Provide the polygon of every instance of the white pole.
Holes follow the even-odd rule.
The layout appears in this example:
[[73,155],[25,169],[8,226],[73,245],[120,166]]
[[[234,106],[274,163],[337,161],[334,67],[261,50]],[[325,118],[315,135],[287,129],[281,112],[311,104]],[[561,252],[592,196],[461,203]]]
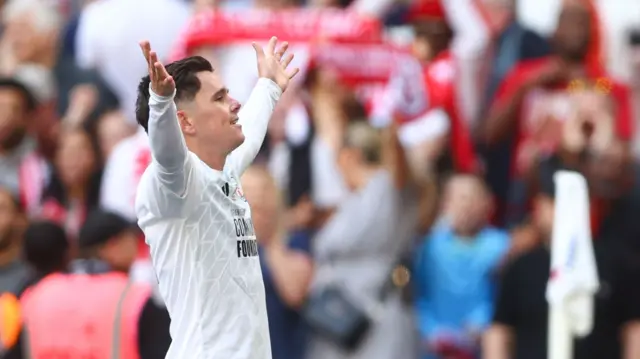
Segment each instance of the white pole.
[[573,359],[573,336],[569,326],[564,307],[567,304],[563,303],[562,304],[552,305],[550,303],[549,310],[548,337],[548,359]]

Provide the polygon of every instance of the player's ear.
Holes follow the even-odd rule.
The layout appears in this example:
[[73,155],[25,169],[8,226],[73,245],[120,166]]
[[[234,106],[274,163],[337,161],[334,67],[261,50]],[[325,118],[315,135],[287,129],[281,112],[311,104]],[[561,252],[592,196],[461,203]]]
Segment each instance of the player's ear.
[[184,110],[178,110],[177,113],[178,121],[182,130],[183,133],[191,135],[195,134],[195,127],[192,118],[190,118]]

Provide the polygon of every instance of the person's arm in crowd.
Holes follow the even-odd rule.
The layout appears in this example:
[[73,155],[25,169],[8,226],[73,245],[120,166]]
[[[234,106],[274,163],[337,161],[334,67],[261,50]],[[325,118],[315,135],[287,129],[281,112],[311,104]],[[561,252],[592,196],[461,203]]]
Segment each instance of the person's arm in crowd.
[[451,24],[455,34],[451,48],[452,53],[456,61],[457,68],[454,88],[455,92],[460,116],[473,133],[477,128],[476,124],[480,124],[483,119],[477,117],[482,109],[486,75],[486,70],[493,58],[490,54],[492,46],[492,34],[491,29],[484,16],[483,1],[470,0],[443,0],[443,5],[448,20]]
[[245,138],[244,143],[231,153],[229,157],[232,164],[239,175],[251,164],[257,155],[264,141],[271,116],[282,93],[282,89],[277,84],[271,80],[266,78],[260,78],[253,90],[245,106],[243,106],[239,113],[239,123],[242,127]]
[[624,347],[623,356],[624,359],[633,359],[640,358],[640,320],[637,320],[627,324],[624,329],[623,338]]
[[170,318],[167,309],[162,305],[157,304],[153,298],[149,298],[145,304],[140,315],[138,323],[138,343],[140,359],[164,359],[171,343],[171,338],[169,330],[170,322]]
[[75,62],[80,68],[87,69],[95,68],[98,64],[100,48],[100,34],[104,29],[101,20],[103,16],[97,15],[100,12],[99,5],[85,7],[81,12],[78,21],[75,39]]
[[499,87],[494,101],[490,109],[486,122],[483,135],[485,143],[490,145],[499,143],[515,130],[518,122],[519,112],[526,95],[533,89],[546,86],[563,83],[569,79],[568,66],[561,61],[556,59],[552,59],[537,67],[528,62],[515,66],[503,81]]
[[61,122],[63,131],[72,131],[83,125],[94,110],[98,102],[99,98],[98,88],[91,84],[87,83],[74,86],[69,97],[69,104]]
[[498,324],[492,324],[483,335],[482,342],[482,358],[499,359],[511,359],[510,351],[511,345],[513,338],[513,334],[512,330],[509,326]]
[[398,126],[394,121],[388,128],[384,130],[383,143],[383,164],[391,173],[395,188],[402,189],[413,183],[412,177],[413,177],[406,158],[405,152],[398,138]]
[[444,109],[440,108],[430,110],[422,116],[398,128],[398,134],[400,141],[405,148],[410,169],[417,180],[422,180],[434,169],[436,161],[439,157],[446,149],[450,142],[450,118]]
[[511,358],[511,353],[513,338],[515,334],[514,329],[517,318],[517,305],[519,300],[518,291],[518,271],[519,263],[516,261],[506,267],[500,284],[492,323],[483,335],[482,340],[482,357],[493,359],[507,359]]
[[521,78],[518,73],[516,66],[507,76],[501,84],[496,93],[496,98],[491,107],[483,129],[483,139],[486,144],[491,145],[497,144],[516,129],[517,120],[523,99],[527,93],[532,87],[526,83],[522,83]]
[[414,306],[417,316],[417,324],[419,333],[422,341],[426,341],[437,329],[438,325],[431,309],[428,286],[430,281],[428,277],[429,265],[430,261],[429,254],[429,237],[419,247],[416,252],[413,272],[414,282]]
[[310,235],[301,232],[294,235],[289,245],[276,240],[266,246],[266,259],[267,268],[263,269],[265,276],[270,276],[281,299],[291,308],[299,308],[304,302],[306,298],[313,274],[313,264],[310,253]]
[[438,216],[438,209],[440,201],[440,196],[438,190],[437,176],[431,175],[419,180],[418,207],[418,233],[423,234],[428,232]]

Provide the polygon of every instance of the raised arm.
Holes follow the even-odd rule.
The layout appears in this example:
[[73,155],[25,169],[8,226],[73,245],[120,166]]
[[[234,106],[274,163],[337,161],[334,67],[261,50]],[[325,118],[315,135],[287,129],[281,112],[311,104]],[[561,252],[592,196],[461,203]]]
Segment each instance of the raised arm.
[[277,43],[277,37],[272,37],[265,50],[254,42],[253,46],[256,53],[259,77],[258,82],[245,106],[239,113],[239,122],[242,126],[245,137],[245,142],[229,156],[230,164],[234,168],[238,175],[242,174],[255,158],[263,142],[267,130],[268,124],[276,104],[282,94],[288,86],[291,79],[299,72],[298,68],[286,70],[293,59],[293,54],[284,55],[288,47],[287,41],[276,51]]
[[156,53],[151,50],[148,42],[142,42],[141,47],[148,63],[150,79],[149,98],[149,111],[148,132],[153,164],[157,167],[157,175],[160,182],[165,188],[176,195],[181,196],[185,194],[188,175],[190,171],[188,167],[188,150],[177,119],[177,109],[174,102],[175,90],[175,82],[162,64],[158,61]]
[[394,121],[388,128],[384,130],[383,143],[383,161],[385,166],[392,175],[394,186],[398,189],[404,189],[406,186],[414,183],[412,174],[406,158],[404,149],[400,143],[398,137],[398,126]]
[[243,144],[230,154],[229,160],[235,168],[238,174],[242,174],[247,167],[253,162],[259,151],[265,138],[269,122],[275,107],[282,93],[281,89],[276,83],[269,79],[265,78],[260,78],[253,90],[246,104],[240,111],[238,117],[245,136],[245,140]]

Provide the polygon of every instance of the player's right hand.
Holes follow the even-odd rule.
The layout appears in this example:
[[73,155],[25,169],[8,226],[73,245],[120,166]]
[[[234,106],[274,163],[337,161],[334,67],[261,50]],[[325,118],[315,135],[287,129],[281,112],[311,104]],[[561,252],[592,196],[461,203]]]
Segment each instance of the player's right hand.
[[162,96],[171,96],[175,89],[175,82],[172,76],[169,75],[163,64],[159,61],[155,52],[151,50],[150,42],[146,41],[142,41],[140,44],[143,54],[147,62],[151,85],[151,90],[156,94]]

